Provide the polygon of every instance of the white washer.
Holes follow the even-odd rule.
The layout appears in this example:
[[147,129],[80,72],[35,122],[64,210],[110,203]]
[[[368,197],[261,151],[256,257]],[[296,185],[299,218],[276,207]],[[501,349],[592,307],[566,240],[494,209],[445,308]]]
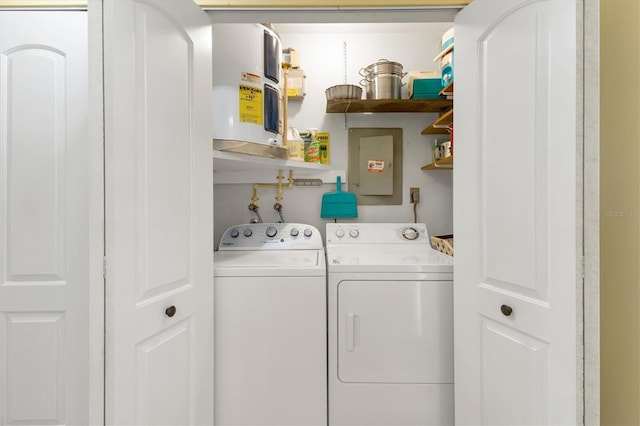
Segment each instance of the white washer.
[[236,225],[225,232],[214,258],[215,314],[215,425],[327,425],[326,318],[326,269],[322,238],[317,229],[310,225],[286,223]]
[[453,259],[431,248],[425,224],[356,223],[352,224],[328,223],[326,228],[328,284],[328,325],[329,425],[454,425],[453,331]]

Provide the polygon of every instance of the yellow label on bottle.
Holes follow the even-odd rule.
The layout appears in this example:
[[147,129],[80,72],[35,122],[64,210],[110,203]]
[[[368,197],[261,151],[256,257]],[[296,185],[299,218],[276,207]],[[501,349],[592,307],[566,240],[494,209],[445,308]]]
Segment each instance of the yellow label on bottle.
[[259,125],[263,125],[263,111],[262,88],[241,84],[239,86],[239,121],[242,122],[255,124]]
[[330,164],[330,153],[329,132],[317,132],[317,139],[319,143],[321,148],[320,155],[320,160],[321,164]]

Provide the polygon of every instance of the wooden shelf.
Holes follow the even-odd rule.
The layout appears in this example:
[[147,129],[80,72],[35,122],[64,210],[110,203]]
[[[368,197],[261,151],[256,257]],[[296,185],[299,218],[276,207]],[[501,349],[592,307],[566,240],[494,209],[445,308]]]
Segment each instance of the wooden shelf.
[[449,170],[453,169],[453,155],[452,155],[436,161],[428,164],[422,167],[421,166],[421,170]]
[[446,111],[452,107],[454,101],[445,99],[378,99],[374,100],[352,99],[340,99],[336,100],[327,100],[326,113],[342,113],[389,112],[437,112],[441,113]]
[[449,96],[453,96],[454,92],[454,81],[451,81],[447,86],[443,88],[439,94],[442,95]]
[[435,121],[428,127],[421,132],[422,135],[439,134],[449,134],[447,127],[453,123],[453,107],[443,114]]

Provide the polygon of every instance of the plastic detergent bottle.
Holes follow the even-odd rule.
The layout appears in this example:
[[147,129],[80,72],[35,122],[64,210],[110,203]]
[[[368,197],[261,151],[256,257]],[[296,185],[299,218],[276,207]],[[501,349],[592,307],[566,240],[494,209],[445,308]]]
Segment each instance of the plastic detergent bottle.
[[316,163],[320,163],[320,145],[317,136],[317,129],[309,129],[311,137],[311,141],[308,146],[305,153],[305,162]]

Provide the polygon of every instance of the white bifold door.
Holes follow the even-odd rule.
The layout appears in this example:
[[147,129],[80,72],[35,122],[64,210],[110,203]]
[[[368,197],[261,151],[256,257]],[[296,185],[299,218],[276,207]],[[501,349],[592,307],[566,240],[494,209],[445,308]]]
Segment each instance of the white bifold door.
[[206,14],[190,0],[104,0],[104,6],[106,273],[106,418],[108,424],[180,425],[213,423],[213,197],[211,143],[211,24]]
[[581,243],[581,182],[577,176],[581,138],[581,94],[577,70],[581,68],[578,33],[581,0],[476,0],[457,15],[455,27],[455,112],[454,229],[456,240],[454,296],[456,423],[479,425],[564,425],[580,423],[581,367],[578,363],[579,324]]
[[87,424],[89,412],[89,182],[87,114],[87,12],[5,11],[0,15],[0,425],[32,424]]

